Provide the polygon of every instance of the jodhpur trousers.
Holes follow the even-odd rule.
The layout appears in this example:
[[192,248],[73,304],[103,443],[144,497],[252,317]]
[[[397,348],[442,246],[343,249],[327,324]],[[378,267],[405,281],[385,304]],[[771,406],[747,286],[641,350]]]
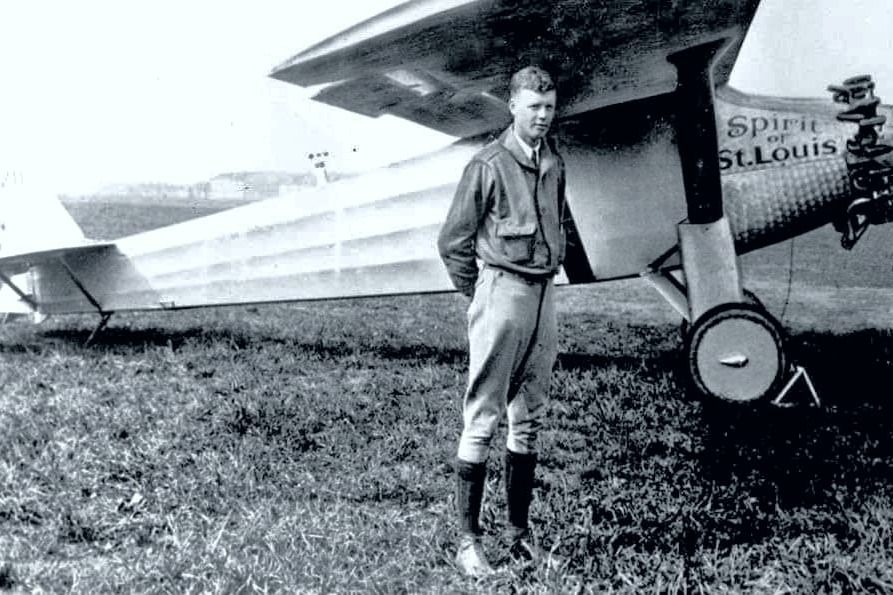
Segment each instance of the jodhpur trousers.
[[485,266],[480,273],[473,298],[468,310],[469,362],[469,380],[463,403],[463,429],[458,448],[458,458],[471,463],[486,461],[490,441],[504,413],[508,421],[507,448],[518,454],[534,454],[536,439],[548,399],[552,369],[557,356],[557,330],[552,280],[528,280],[512,273]]

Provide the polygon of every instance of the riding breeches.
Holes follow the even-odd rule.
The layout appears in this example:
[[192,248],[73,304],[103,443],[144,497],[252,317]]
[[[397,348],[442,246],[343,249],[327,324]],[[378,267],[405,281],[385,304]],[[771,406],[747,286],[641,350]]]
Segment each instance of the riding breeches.
[[490,441],[504,412],[508,423],[507,448],[518,454],[535,453],[535,444],[548,399],[552,369],[557,356],[557,329],[552,278],[532,279],[486,265],[480,272],[473,297],[468,309],[469,379],[463,402],[463,431],[459,443],[458,458],[473,463],[486,461]]

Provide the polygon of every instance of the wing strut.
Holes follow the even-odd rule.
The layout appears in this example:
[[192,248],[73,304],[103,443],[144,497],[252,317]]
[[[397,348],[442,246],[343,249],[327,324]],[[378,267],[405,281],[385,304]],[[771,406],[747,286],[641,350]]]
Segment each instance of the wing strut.
[[99,302],[93,296],[81,282],[74,273],[63,256],[58,260],[73,283],[97,311],[101,318],[98,324],[91,333],[85,343],[86,347],[90,345],[98,334],[104,329],[114,312],[104,310]]
[[101,317],[101,320],[91,333],[85,342],[85,346],[90,346],[95,338],[106,326],[108,322],[113,314],[113,312],[104,312]]

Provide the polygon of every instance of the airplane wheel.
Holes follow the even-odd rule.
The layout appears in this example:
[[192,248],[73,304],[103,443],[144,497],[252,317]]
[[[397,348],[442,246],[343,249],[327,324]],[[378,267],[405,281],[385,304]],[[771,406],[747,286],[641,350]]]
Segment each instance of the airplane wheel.
[[687,365],[691,381],[700,394],[733,403],[752,403],[775,395],[784,379],[788,365],[784,343],[784,333],[779,323],[761,307],[749,304],[723,304],[710,310],[700,317],[692,327],[686,347]]
[[[755,293],[745,288],[743,291],[744,303],[756,307],[766,313],[767,311],[763,303]],[[687,343],[690,335],[691,325],[687,320],[683,319],[680,328],[680,332],[683,343]]]

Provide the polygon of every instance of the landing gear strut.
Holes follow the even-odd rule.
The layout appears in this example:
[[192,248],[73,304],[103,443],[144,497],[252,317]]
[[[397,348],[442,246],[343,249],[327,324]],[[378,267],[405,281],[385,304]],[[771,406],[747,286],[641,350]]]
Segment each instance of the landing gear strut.
[[[722,191],[717,155],[718,145],[713,101],[712,62],[726,46],[726,40],[717,40],[671,54],[668,59],[676,68],[678,81],[675,93],[677,106],[675,126],[688,211],[687,221],[678,226],[679,245],[685,282],[684,288],[686,309],[683,316],[692,323],[685,344],[686,373],[695,390],[703,396],[723,402],[748,403],[774,398],[789,372],[783,331],[778,321],[759,305],[748,304],[742,285],[732,232],[723,212]],[[656,283],[665,295],[679,289],[668,276]]]

